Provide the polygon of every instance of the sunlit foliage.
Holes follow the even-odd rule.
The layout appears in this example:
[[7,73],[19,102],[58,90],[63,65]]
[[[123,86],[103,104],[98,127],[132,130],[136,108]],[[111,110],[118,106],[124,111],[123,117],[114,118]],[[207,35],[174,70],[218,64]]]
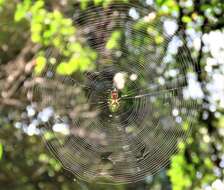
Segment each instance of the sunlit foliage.
[[[97,6],[105,9],[114,2],[124,4],[130,2],[134,2],[152,11],[145,17],[139,15],[140,19],[134,20],[132,27],[138,32],[127,40],[132,47],[145,46],[149,43],[164,46],[162,52],[167,49],[166,36],[172,37],[176,35],[176,31],[180,32],[186,40],[189,51],[194,59],[200,66],[202,71],[196,77],[201,85],[203,96],[199,101],[202,109],[198,110],[198,119],[193,122],[191,132],[186,142],[182,142],[176,154],[172,156],[169,167],[154,177],[149,177],[143,182],[131,185],[124,185],[112,187],[103,185],[99,186],[82,182],[72,182],[70,176],[56,160],[49,154],[41,143],[38,134],[29,134],[26,130],[33,121],[29,116],[26,109],[20,101],[24,100],[26,88],[30,83],[20,83],[16,87],[14,92],[22,91],[21,95],[4,98],[1,93],[0,124],[0,188],[7,189],[84,189],[120,189],[170,189],[179,190],[204,189],[211,186],[218,179],[223,181],[224,155],[223,139],[224,135],[224,109],[219,95],[215,96],[215,101],[211,97],[214,91],[208,90],[214,85],[213,81],[214,73],[219,76],[223,76],[223,63],[216,56],[220,55],[204,43],[203,39],[212,32],[219,32],[223,35],[224,18],[224,3],[220,0],[207,1],[203,0],[198,1],[188,0],[149,0],[145,1],[111,0],[98,0],[62,1],[66,4],[48,0],[39,0],[35,1],[29,0],[15,1],[0,0],[0,27],[0,92],[6,88],[10,90],[6,83],[11,81],[6,77],[17,69],[17,63],[22,60],[28,63],[32,56],[28,55],[26,59],[19,59],[21,51],[29,41],[38,46],[37,50],[33,53],[35,62],[34,75],[41,76],[48,66],[53,66],[57,75],[77,75],[86,71],[94,71],[97,65],[98,52],[91,45],[80,32],[82,26],[74,23],[72,19],[64,14],[82,13],[92,6]],[[122,38],[124,34],[122,30],[115,28],[108,36],[105,47],[109,52],[116,51],[122,48]],[[136,64],[135,59],[141,60],[149,54],[145,52],[136,53],[130,49],[125,49],[130,56],[120,61],[124,64]],[[179,64],[178,57],[182,52],[180,46],[169,55],[168,64],[171,68]],[[153,24],[158,21],[169,22],[177,29],[165,35],[161,32],[164,25],[158,25],[156,29]],[[49,57],[45,50],[51,50],[56,52],[54,56]],[[223,84],[222,77],[219,77],[219,87]],[[54,139],[50,134],[46,134],[50,140]],[[32,74],[23,78],[23,82]],[[158,65],[151,63],[156,69]],[[148,81],[140,81],[141,85]],[[58,63],[58,57],[62,57]],[[13,84],[18,80],[14,79]],[[17,62],[13,61],[18,58]]]

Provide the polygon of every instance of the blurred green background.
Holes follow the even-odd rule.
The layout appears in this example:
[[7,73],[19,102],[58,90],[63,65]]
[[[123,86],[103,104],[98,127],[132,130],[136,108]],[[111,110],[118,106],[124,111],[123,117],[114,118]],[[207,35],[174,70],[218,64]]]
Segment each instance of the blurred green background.
[[[224,110],[224,2],[220,0],[94,0],[35,0],[0,0],[0,131],[0,190],[59,189],[66,190],[105,190],[109,189],[126,190],[163,189],[184,190],[199,189],[212,190],[224,190]],[[93,182],[89,183],[74,179],[72,175],[61,167],[60,163],[49,153],[39,135],[30,129],[32,121],[29,117],[29,89],[32,84],[34,76],[40,79],[48,65],[54,65],[54,72],[60,75],[73,76],[80,81],[84,72],[91,72],[97,69],[101,63],[97,61],[101,52],[97,45],[104,45],[108,51],[103,56],[102,61],[113,59],[113,51],[121,49],[124,31],[111,27],[110,32],[106,34],[96,28],[106,27],[112,23],[114,19],[119,19],[115,13],[115,18],[104,15],[102,10],[106,10],[115,3],[122,6],[129,2],[133,8],[123,10],[123,14],[128,16],[133,20],[132,24],[137,30],[146,31],[138,35],[132,35],[129,41],[135,47],[145,47],[149,43],[147,35],[154,35],[153,43],[158,46],[165,43],[165,36],[161,31],[161,26],[167,28],[166,32],[174,38],[177,34],[172,31],[177,31],[181,33],[189,50],[186,56],[191,56],[197,65],[196,71],[200,70],[195,77],[192,89],[194,99],[198,100],[200,107],[197,118],[192,122],[192,129],[186,141],[181,143],[176,154],[172,156],[169,165],[154,176],[149,176],[143,181],[136,183],[124,185],[100,185]],[[183,53],[182,45],[176,47],[172,46],[170,62],[175,66],[181,62],[176,55]],[[126,54],[130,57],[121,60],[127,66],[134,57],[139,60],[143,60],[147,52],[141,51],[135,54]],[[85,20],[77,19],[73,22],[72,18],[81,18],[87,14],[91,14],[100,19],[98,24],[85,23]],[[148,15],[142,15],[134,6],[144,8]],[[47,52],[49,48],[53,49],[53,56],[49,57]],[[99,7],[99,12],[91,11],[90,7]],[[163,23],[163,25],[155,25],[159,28],[153,28],[151,23]],[[84,29],[86,25],[89,26],[87,36]],[[167,45],[162,48],[167,50]],[[56,63],[59,56],[60,62]],[[104,16],[104,20],[100,20]]]

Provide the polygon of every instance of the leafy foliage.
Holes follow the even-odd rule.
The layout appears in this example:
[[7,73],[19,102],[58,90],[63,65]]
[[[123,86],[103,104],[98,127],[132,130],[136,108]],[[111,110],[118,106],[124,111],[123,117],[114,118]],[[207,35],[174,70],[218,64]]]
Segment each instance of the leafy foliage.
[[[11,80],[9,76],[15,69],[27,71],[19,68],[21,62],[29,62],[30,56],[24,61],[20,53],[28,40],[40,47],[35,53],[35,66],[34,73],[40,77],[48,66],[53,66],[58,75],[72,75],[82,73],[86,71],[94,71],[96,67],[98,56],[97,52],[80,32],[82,25],[73,22],[73,20],[64,16],[68,9],[70,14],[76,13],[80,14],[85,13],[89,6],[101,7],[105,9],[114,2],[123,4],[133,1],[123,0],[116,1],[108,0],[83,0],[72,2],[67,0],[65,4],[55,1],[33,0],[24,0],[20,2],[12,0],[8,1],[0,0],[0,20],[10,24],[0,26],[0,59],[1,63],[0,76],[1,103],[0,112],[0,188],[9,189],[91,189],[129,189],[166,189],[170,187],[175,190],[201,189],[212,184],[217,179],[223,180],[223,160],[224,150],[223,143],[224,113],[219,101],[211,102],[211,94],[205,84],[212,81],[212,75],[207,69],[211,67],[213,72],[223,75],[223,68],[221,63],[206,64],[215,54],[206,47],[202,40],[204,35],[214,31],[223,32],[224,21],[223,17],[224,11],[224,4],[218,0],[207,1],[203,0],[198,1],[170,0],[134,1],[140,5],[149,8],[148,3],[152,6],[152,12],[146,17],[141,17],[131,26],[138,32],[127,40],[132,47],[146,46],[153,43],[165,45],[166,37],[161,31],[162,25],[152,26],[155,21],[175,21],[178,30],[182,32],[193,57],[204,72],[200,72],[196,79],[201,82],[204,97],[198,101],[202,106],[197,120],[193,121],[191,133],[187,141],[181,143],[177,153],[172,157],[169,168],[156,176],[147,178],[144,182],[131,185],[122,185],[114,187],[94,184],[87,184],[83,182],[72,182],[71,177],[67,179],[68,174],[56,160],[47,152],[45,147],[40,142],[40,137],[36,134],[29,134],[25,129],[33,122],[20,102],[24,99],[27,83],[20,83],[16,86],[16,96],[4,98],[2,91],[5,86],[9,92],[10,88],[6,84]],[[107,50],[117,50],[124,48],[129,56],[122,60],[122,64],[135,64],[135,60],[141,61],[148,53],[143,52],[139,53],[124,47],[122,30],[115,28],[107,40],[105,46]],[[168,57],[169,66],[178,66],[178,55],[181,55],[181,46]],[[47,49],[52,49],[56,52],[55,56],[50,57],[45,53]],[[53,140],[52,134],[45,133],[49,140]],[[27,76],[17,81],[26,81]],[[160,66],[151,64],[155,69]],[[183,128],[190,128],[183,123]],[[10,19],[13,14],[14,22]],[[13,85],[17,80],[13,78]],[[17,91],[22,91],[19,96]],[[61,62],[57,62],[59,56]],[[140,85],[146,81],[140,81]],[[151,55],[155,55],[156,50]]]
[[[57,73],[64,75],[69,75],[79,70],[82,71],[86,70],[90,70],[94,68],[94,62],[97,56],[94,51],[87,47],[83,47],[78,41],[75,36],[76,34],[76,29],[73,25],[71,19],[65,18],[63,16],[59,11],[55,10],[51,12],[46,11],[44,7],[44,0],[38,0],[33,5],[31,0],[27,0],[22,3],[17,5],[17,9],[15,13],[15,21],[19,22],[20,21],[25,18],[30,22],[31,38],[33,42],[42,45],[42,48],[53,47],[60,51],[60,55],[64,57],[64,61],[60,62],[57,68]],[[46,64],[47,60],[43,57],[38,57],[37,62],[36,71],[40,74]]]

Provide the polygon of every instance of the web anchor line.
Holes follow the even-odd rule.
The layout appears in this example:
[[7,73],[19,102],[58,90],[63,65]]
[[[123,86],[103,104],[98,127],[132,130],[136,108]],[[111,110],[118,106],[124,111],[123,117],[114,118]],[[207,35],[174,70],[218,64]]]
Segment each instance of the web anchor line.
[[160,95],[160,94],[168,92],[177,90],[182,89],[187,86],[180,86],[182,87],[177,87],[169,89],[162,90],[158,91],[145,94],[138,95],[134,96],[127,96],[125,95],[120,98],[122,100],[133,99],[137,99],[145,97],[150,97]]
[[[164,84],[152,84],[151,87],[146,88],[143,90],[155,89],[153,88],[162,87],[166,87],[166,86],[174,84],[174,85],[178,85],[178,83],[185,82],[186,79],[187,81],[187,76],[182,76],[180,77],[179,77],[172,79]],[[126,95],[123,96],[129,96],[133,95],[133,92],[138,89],[136,88],[131,90],[130,90],[128,94]],[[204,72],[202,71],[198,71],[196,72],[192,71],[192,73],[202,74]],[[191,73],[190,71],[189,73]]]

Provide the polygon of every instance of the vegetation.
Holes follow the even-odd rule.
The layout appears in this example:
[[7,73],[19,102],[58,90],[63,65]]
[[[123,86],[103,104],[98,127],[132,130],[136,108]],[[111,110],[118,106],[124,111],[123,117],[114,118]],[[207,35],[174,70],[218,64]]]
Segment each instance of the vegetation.
[[[0,128],[0,189],[26,190],[33,189],[92,189],[116,189],[120,190],[143,189],[172,189],[177,190],[224,189],[224,146],[223,142],[224,130],[224,64],[224,5],[222,0],[79,0],[63,0],[59,1],[49,0],[7,0],[0,0]],[[179,137],[175,140],[179,143],[166,168],[160,170],[156,175],[147,177],[143,181],[130,184],[115,185],[97,184],[94,180],[90,183],[84,182],[62,167],[61,163],[52,155],[41,140],[40,130],[42,126],[39,121],[44,110],[49,105],[53,105],[58,115],[66,115],[66,119],[76,117],[80,118],[78,122],[87,129],[90,120],[95,119],[94,104],[103,101],[94,97],[110,97],[102,87],[108,85],[112,81],[110,66],[114,64],[128,73],[123,74],[123,79],[127,81],[131,70],[137,71],[141,79],[133,86],[131,82],[126,82],[125,87],[121,88],[119,96],[130,92],[139,95],[134,89],[145,89],[150,80],[157,84],[163,81],[169,85],[177,76],[188,76],[192,94],[185,94],[192,99],[187,101],[185,107],[190,113],[186,114],[181,125],[184,132],[189,132],[186,139]],[[164,98],[158,97],[152,107],[161,114],[152,117],[164,117],[170,110],[163,109],[164,103]],[[137,105],[132,99],[123,102],[119,101],[118,106],[112,115]],[[44,139],[50,142],[54,140],[49,129],[44,130]],[[179,95],[174,95],[178,99],[174,102],[168,98],[169,102],[177,106],[182,106],[179,101]],[[87,90],[97,78],[99,78],[95,89]],[[70,137],[57,135],[65,144]],[[107,71],[101,76],[97,75],[98,71],[105,67]],[[85,129],[82,138],[87,139],[91,136]],[[102,108],[101,119],[109,113]],[[194,109],[190,110],[192,101],[197,103]],[[86,99],[90,100],[89,105],[85,105]],[[168,134],[167,145],[171,141]],[[82,155],[77,155],[77,159],[82,159]],[[135,74],[129,80],[135,80]],[[107,163],[106,170],[111,167]],[[150,73],[144,68],[150,68]],[[192,122],[186,122],[189,117]],[[149,118],[148,124],[153,123]],[[195,75],[189,76],[194,71]],[[90,169],[95,169],[91,164]]]

